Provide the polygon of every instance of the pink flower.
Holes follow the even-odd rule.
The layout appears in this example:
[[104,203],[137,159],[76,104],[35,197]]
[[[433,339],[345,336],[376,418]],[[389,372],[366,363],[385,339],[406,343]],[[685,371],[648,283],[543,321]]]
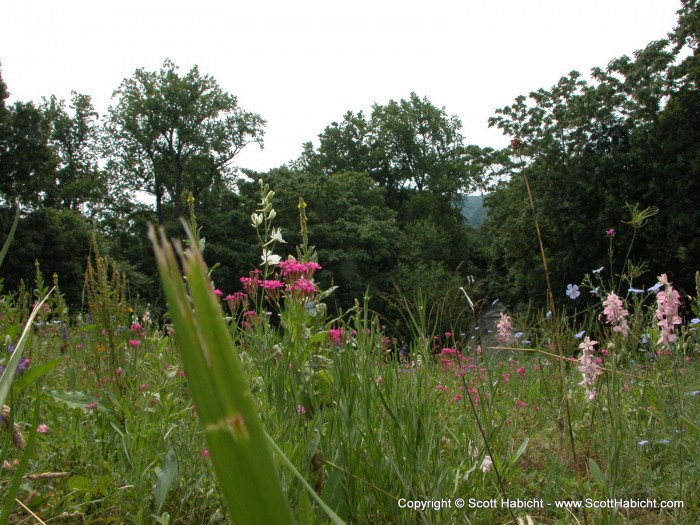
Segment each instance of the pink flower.
[[219,289],[213,289],[213,293],[219,297],[221,297],[223,294],[223,292]]
[[37,432],[43,434],[47,433],[47,432],[49,429],[49,427],[45,424],[39,424],[37,427]]
[[612,228],[606,230],[605,234],[609,237],[614,237],[616,234],[616,230]]
[[129,345],[134,348],[135,348],[139,347],[141,343],[140,340],[129,340]]
[[300,404],[297,404],[296,407],[297,414],[300,416],[306,413],[306,410],[304,406]]
[[592,388],[598,375],[602,373],[598,366],[596,359],[593,355],[594,346],[598,341],[591,341],[589,337],[586,337],[579,347],[583,352],[578,361],[579,363],[578,370],[582,372],[583,376],[583,381],[578,384],[584,386],[586,399],[591,402],[596,397],[596,390]]
[[304,278],[300,278],[290,285],[287,285],[286,289],[296,296],[309,296],[314,294],[317,290],[315,284],[311,281]]
[[337,346],[341,346],[342,342],[344,331],[341,327],[336,329],[332,328],[328,330],[328,335],[331,342]]
[[210,455],[209,449],[205,447],[203,448],[201,453],[203,458],[208,459]]
[[629,312],[625,309],[623,309],[623,301],[615,294],[611,292],[603,303],[604,308],[604,314],[607,320],[613,327],[613,331],[620,333],[625,337],[627,337],[629,332],[629,328],[626,317]]
[[506,313],[500,313],[500,320],[497,326],[499,334],[498,340],[502,343],[509,343],[512,339],[512,322],[510,316]]
[[656,316],[658,320],[658,325],[661,329],[661,336],[657,342],[660,345],[669,345],[677,340],[677,336],[675,333],[675,326],[681,324],[682,320],[678,314],[680,303],[680,294],[671,286],[665,273],[658,277],[659,283],[664,286],[664,289],[656,293],[657,305]]
[[116,369],[116,374],[117,376],[121,376],[123,372],[122,368],[120,367]]

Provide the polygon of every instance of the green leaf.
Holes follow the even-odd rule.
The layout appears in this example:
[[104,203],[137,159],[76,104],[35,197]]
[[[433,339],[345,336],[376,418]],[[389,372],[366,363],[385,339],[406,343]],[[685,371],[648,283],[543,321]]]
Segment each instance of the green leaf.
[[17,207],[15,217],[10,231],[0,252],[0,266],[1,266],[8,251],[11,243],[13,239],[19,222],[20,214],[20,208],[18,203]]
[[34,320],[53,290],[53,287],[46,296],[39,302],[35,305],[26,323],[21,335],[4,371],[0,379],[0,408],[5,403],[11,387],[14,378],[15,372],[19,364],[24,347]]
[[61,362],[61,359],[56,359],[45,363],[33,365],[25,372],[14,381],[14,386],[17,390],[21,390],[29,385],[52,370],[57,364]]
[[164,459],[161,467],[156,467],[155,472],[156,478],[156,482],[154,490],[154,494],[156,501],[156,514],[160,514],[162,507],[169,492],[177,482],[178,474],[178,462],[172,449],[169,450]]
[[605,491],[605,479],[603,474],[600,468],[596,462],[591,458],[589,461],[589,471],[594,482],[597,484],[601,491]]
[[88,404],[91,404],[97,401],[96,395],[85,392],[71,392],[51,391],[49,393],[53,398],[66,404],[70,408],[78,408],[85,409]]
[[163,230],[158,233],[151,227],[149,231],[178,344],[182,355],[189,386],[204,432],[221,493],[235,523],[290,525],[293,520],[257,410],[220,306],[213,293],[206,266],[190,233],[190,248],[184,250],[178,245],[177,250],[182,262],[182,268],[172,245],[167,239]]

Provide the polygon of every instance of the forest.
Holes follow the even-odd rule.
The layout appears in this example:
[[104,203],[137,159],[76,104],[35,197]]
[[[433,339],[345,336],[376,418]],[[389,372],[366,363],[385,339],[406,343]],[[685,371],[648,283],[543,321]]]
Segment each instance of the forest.
[[[695,230],[700,214],[697,141],[698,91],[697,36],[693,10],[688,8],[669,37],[591,71],[590,82],[573,70],[551,87],[538,89],[497,110],[489,122],[513,140],[501,151],[465,144],[459,119],[415,92],[401,100],[374,104],[370,114],[351,110],[321,131],[315,142],[305,142],[298,158],[265,174],[237,168],[235,158],[242,148],[263,146],[265,120],[239,107],[236,99],[196,67],[184,75],[167,59],[159,72],[139,70],[117,87],[108,114],[99,118],[88,95],[75,93],[70,102],[49,97],[40,102],[5,103],[12,86],[0,85],[0,193],[4,207],[0,212],[1,231],[9,232],[17,201],[22,210],[17,246],[3,271],[6,290],[33,276],[35,259],[47,275],[58,274],[70,304],[78,307],[92,232],[129,279],[132,299],[163,308],[152,257],[145,238],[146,223],[156,223],[177,234],[190,192],[207,242],[206,261],[218,265],[213,276],[222,288],[234,288],[236,277],[250,271],[257,241],[247,225],[258,178],[272,185],[279,198],[277,222],[292,244],[298,237],[296,202],[302,196],[308,204],[309,231],[327,270],[324,278],[339,286],[336,305],[344,309],[368,289],[378,312],[390,315],[380,297],[397,289],[410,296],[418,286],[438,300],[470,275],[482,284],[479,293],[513,307],[545,305],[543,268],[523,175],[529,179],[555,294],[563,303],[566,284],[578,282],[611,248],[604,232],[614,228],[613,257],[636,263],[632,286],[642,287],[662,269],[690,293],[694,273],[700,266],[700,246]],[[475,227],[468,224],[462,211],[466,195],[483,194],[488,219]],[[629,206],[659,210],[645,225],[632,225]]]

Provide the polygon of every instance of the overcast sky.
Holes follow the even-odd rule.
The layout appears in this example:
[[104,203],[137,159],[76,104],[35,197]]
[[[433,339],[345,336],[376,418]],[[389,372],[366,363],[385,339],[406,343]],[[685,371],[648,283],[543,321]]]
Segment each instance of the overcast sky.
[[574,68],[583,73],[664,37],[674,27],[681,0],[358,0],[340,2],[333,0],[204,0],[120,0],[114,3],[95,0],[7,0],[0,10],[0,59],[3,77],[14,100],[39,100],[52,94],[68,100],[71,90],[91,95],[98,111],[105,114],[115,88],[138,68],[157,70],[168,57],[185,72],[197,63],[201,73],[213,76],[224,90],[237,96],[242,109],[259,113],[267,121],[264,151],[250,145],[237,157],[239,166],[261,171],[284,164],[300,155],[302,143],[313,139],[348,110],[368,112],[372,104],[407,98],[411,91],[460,117],[467,143],[495,146],[506,144],[499,131],[488,128],[487,121],[497,108],[509,105],[516,96],[551,85]]

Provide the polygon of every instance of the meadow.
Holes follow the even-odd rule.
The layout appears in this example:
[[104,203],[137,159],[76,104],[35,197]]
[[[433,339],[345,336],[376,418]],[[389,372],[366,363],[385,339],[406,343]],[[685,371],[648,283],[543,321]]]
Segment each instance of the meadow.
[[[321,290],[315,278],[324,268],[308,238],[304,200],[298,204],[302,242],[293,258],[279,257],[284,233],[275,227],[274,192],[261,184],[259,206],[250,217],[262,247],[256,269],[235,283],[212,282],[199,252],[207,249],[192,213],[182,245],[174,248],[161,232],[150,232],[169,306],[168,315],[155,319],[148,305],[130,303],[124,277],[94,245],[85,280],[85,310],[69,310],[61,294],[59,276],[45,277],[37,264],[34,283],[2,297],[0,305],[2,419],[0,423],[0,523],[156,523],[167,524],[262,523],[681,524],[700,523],[700,275],[693,297],[682,297],[664,274],[653,287],[638,290],[610,260],[598,268],[580,270],[584,277],[546,310],[510,314],[493,298],[477,301],[470,280],[459,290],[465,313],[451,320],[419,294],[395,298],[408,330],[402,337],[386,332],[368,297],[359,297],[352,309],[331,314],[325,302],[335,290]],[[494,322],[481,322],[485,311],[497,312]],[[594,299],[577,308],[583,296]]]

